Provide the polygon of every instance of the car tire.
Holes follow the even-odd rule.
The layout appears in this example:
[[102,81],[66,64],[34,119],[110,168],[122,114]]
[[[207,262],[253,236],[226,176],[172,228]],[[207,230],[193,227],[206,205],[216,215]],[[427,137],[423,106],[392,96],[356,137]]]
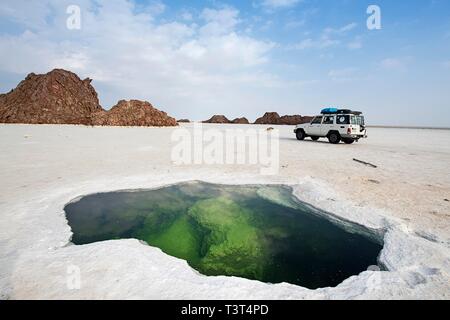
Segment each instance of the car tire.
[[343,139],[343,142],[346,144],[352,144],[356,141],[353,139]]
[[314,141],[318,141],[319,139],[319,137],[313,136],[310,138]]
[[341,137],[339,133],[335,132],[331,132],[328,136],[328,139],[331,144],[339,144],[341,140]]
[[306,135],[304,131],[302,130],[297,130],[296,133],[297,140],[303,141],[306,137]]

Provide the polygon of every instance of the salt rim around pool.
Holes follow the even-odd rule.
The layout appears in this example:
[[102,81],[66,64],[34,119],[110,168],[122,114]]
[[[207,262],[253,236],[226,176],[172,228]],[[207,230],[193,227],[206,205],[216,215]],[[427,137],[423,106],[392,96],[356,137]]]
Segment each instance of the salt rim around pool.
[[346,279],[376,265],[383,244],[381,234],[324,212],[300,201],[293,196],[291,187],[272,185],[219,185],[200,182],[188,182],[147,190],[128,190],[95,194],[77,198],[65,207],[66,215],[73,232],[72,243],[79,245],[107,240],[131,238],[142,240],[172,256],[186,260],[191,267],[208,276],[226,275],[273,283],[285,282],[313,289],[338,285]]

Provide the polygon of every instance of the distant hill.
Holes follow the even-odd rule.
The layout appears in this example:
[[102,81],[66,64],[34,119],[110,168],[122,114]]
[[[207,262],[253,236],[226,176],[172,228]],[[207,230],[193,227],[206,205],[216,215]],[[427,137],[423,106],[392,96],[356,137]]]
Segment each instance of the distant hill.
[[[276,112],[266,112],[263,117],[257,119],[253,124],[276,125],[296,125],[305,123],[309,123],[313,118],[313,117],[297,115],[289,115],[281,116]],[[247,118],[237,118],[231,121],[223,115],[215,115],[208,120],[202,122],[204,123],[227,124],[251,124]]]
[[243,117],[244,118],[237,118],[231,121],[234,124],[249,124],[249,120],[247,118]]
[[296,125],[310,122],[313,118],[313,117],[297,115],[288,115],[280,117],[278,113],[274,112],[266,112],[263,117],[259,118],[255,121],[255,124],[276,125]]
[[166,113],[156,109],[148,102],[145,101],[133,100],[128,101],[122,100],[108,111],[101,111],[94,114],[93,119],[93,124],[103,126],[178,126],[177,121],[173,118],[169,117]]
[[224,124],[228,124],[232,122],[229,119],[223,115],[214,115],[214,116],[209,119],[210,120],[203,121],[203,123],[213,123]]
[[156,109],[149,102],[134,100],[128,101],[121,101],[109,111],[106,111],[100,106],[98,96],[89,78],[82,80],[74,73],[61,69],[56,69],[46,74],[38,75],[31,73],[14,89],[8,93],[0,95],[0,123],[47,124],[111,125],[118,126],[176,126],[178,122],[165,113]]

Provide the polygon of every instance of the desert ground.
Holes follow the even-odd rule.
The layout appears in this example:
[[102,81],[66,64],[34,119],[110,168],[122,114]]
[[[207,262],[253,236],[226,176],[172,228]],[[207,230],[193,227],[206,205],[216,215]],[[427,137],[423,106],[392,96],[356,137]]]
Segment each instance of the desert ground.
[[[171,158],[173,128],[132,128],[43,125],[0,125],[0,299],[450,299],[450,130],[393,129],[371,128],[368,139],[352,145],[332,145],[325,142],[297,141],[291,126],[272,126],[279,130],[280,168],[277,175],[261,175],[258,165],[173,165]],[[67,223],[63,209],[67,203],[83,195],[114,190],[150,188],[191,180],[228,184],[289,184],[299,199],[341,218],[380,232],[384,235],[385,246],[379,259],[387,271],[367,271],[348,279],[337,287],[311,290],[288,284],[270,284],[232,277],[207,277],[190,268],[186,262],[167,255],[134,239],[109,241],[82,246],[71,245],[71,230]],[[80,271],[81,286],[75,290],[66,284],[71,266],[77,266]],[[204,125],[205,129],[250,128],[265,128],[270,126],[224,125]],[[376,168],[354,162],[353,158],[376,164]],[[182,124],[182,128],[193,130],[193,124]]]

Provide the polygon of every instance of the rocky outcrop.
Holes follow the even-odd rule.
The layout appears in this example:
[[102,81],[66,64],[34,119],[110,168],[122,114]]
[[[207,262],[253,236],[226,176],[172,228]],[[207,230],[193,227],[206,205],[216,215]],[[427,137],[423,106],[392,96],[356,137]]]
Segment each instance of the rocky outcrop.
[[181,119],[176,121],[179,123],[190,123],[191,121],[187,119]]
[[156,109],[147,101],[133,100],[128,101],[122,100],[108,111],[101,111],[95,114],[93,118],[93,125],[108,126],[159,126],[157,127],[166,126],[178,126],[177,121],[173,118],[168,116],[166,113]]
[[49,124],[111,125],[116,126],[176,126],[177,122],[165,113],[154,108],[150,103],[136,100],[126,101],[121,101],[109,111],[105,111],[100,105],[97,94],[89,78],[82,80],[72,72],[60,69],[56,69],[46,74],[38,75],[31,73],[13,90],[6,94],[0,95],[0,123]]
[[278,113],[274,112],[267,112],[263,117],[259,118],[255,121],[255,124],[278,125],[296,125],[310,122],[312,119],[312,117],[303,116],[297,115],[288,115],[280,117]]
[[202,122],[204,123],[208,123],[223,124],[228,124],[232,122],[223,115],[214,115],[213,117],[208,120]]
[[[273,112],[268,112],[262,117],[257,119],[254,124],[275,125],[296,125],[309,122],[312,120],[312,117],[306,117],[298,115],[287,115],[280,117],[279,113]],[[244,118],[237,118],[231,121],[223,115],[215,115],[210,119],[202,123],[230,124],[250,124],[247,118],[243,117]]]
[[279,124],[279,121],[280,117],[278,113],[274,112],[266,112],[263,117],[259,118],[255,121],[255,124]]
[[48,124],[82,124],[86,125],[91,124],[93,114],[102,110],[95,90],[92,86],[89,78],[82,80],[75,74],[71,72],[59,69],[56,69],[44,75],[29,74],[15,89],[0,97],[0,122],[7,123]]
[[249,124],[249,120],[247,118],[243,117],[244,118],[237,118],[231,121],[231,123],[236,124]]
[[291,116],[287,115],[285,116],[280,117],[279,122],[279,124],[286,125],[297,125],[305,123],[309,123],[313,118],[313,117],[304,116],[296,115]]
[[226,124],[249,124],[249,123],[248,119],[244,117],[242,118],[237,118],[231,121],[226,117],[223,115],[216,115],[209,119],[210,120],[203,121],[203,123],[207,123]]

